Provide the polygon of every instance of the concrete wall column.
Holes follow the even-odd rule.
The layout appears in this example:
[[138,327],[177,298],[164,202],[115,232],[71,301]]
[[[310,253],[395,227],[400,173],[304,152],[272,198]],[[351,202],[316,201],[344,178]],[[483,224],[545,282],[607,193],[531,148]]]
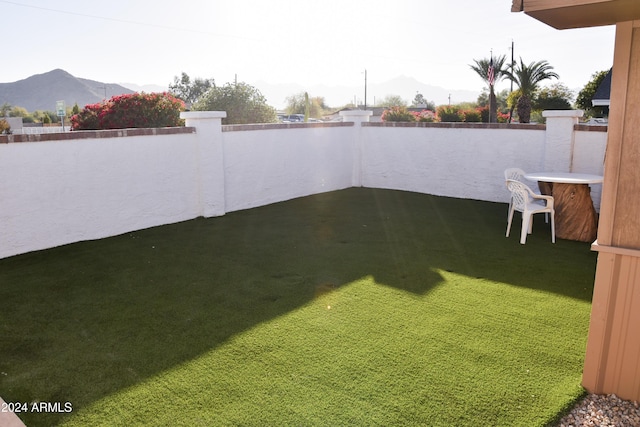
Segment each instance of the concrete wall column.
[[543,164],[543,170],[551,172],[572,172],[575,136],[574,131],[574,125],[578,123],[578,119],[583,116],[583,110],[545,110],[542,114],[546,119],[546,131],[545,146]]
[[226,112],[200,111],[180,113],[180,117],[185,120],[186,126],[196,128],[197,139],[198,161],[198,189],[200,209],[200,214],[205,217],[221,216],[225,214],[225,187],[224,164],[224,152],[222,136],[222,119],[226,117]]
[[339,112],[344,122],[354,122],[353,155],[354,162],[352,176],[352,185],[355,187],[359,187],[363,186],[362,175],[363,140],[362,129],[361,123],[365,122],[369,122],[373,113],[372,111],[358,110],[348,110]]

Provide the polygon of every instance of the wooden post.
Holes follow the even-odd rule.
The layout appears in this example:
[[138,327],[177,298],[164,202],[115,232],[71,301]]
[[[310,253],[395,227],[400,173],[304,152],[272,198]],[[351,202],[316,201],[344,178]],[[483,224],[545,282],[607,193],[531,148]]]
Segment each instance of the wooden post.
[[640,122],[638,118],[640,99],[640,21],[630,21],[617,24],[611,95],[611,104],[600,222],[597,242],[592,249],[599,251],[589,333],[582,385],[589,391],[597,393],[614,393],[624,399],[640,400],[640,294],[640,196],[640,169],[638,163],[640,156]]

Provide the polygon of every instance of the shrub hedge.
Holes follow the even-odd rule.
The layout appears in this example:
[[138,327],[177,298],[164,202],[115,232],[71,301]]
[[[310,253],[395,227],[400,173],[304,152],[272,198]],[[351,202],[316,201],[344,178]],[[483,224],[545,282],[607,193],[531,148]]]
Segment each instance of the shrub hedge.
[[135,128],[171,127],[183,125],[179,116],[185,107],[184,102],[168,93],[143,93],[130,94],[115,96],[105,102],[87,105],[83,110],[71,117],[71,125],[73,130],[89,130]]

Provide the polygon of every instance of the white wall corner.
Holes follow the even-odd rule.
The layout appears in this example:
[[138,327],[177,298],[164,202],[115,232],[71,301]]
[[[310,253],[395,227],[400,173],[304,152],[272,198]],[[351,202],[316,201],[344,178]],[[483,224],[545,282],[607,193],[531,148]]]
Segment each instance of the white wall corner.
[[372,116],[373,112],[368,110],[347,110],[343,111],[340,111],[339,114],[343,119],[344,122],[355,122],[353,123],[369,122],[371,116]]
[[[363,145],[363,137],[362,132],[363,130],[361,126],[354,127],[353,148],[353,159],[354,159],[352,171],[352,186],[357,187],[362,187],[362,167]],[[369,122],[373,112],[369,110],[346,110],[338,112],[344,122],[351,122],[357,125],[364,122]]]

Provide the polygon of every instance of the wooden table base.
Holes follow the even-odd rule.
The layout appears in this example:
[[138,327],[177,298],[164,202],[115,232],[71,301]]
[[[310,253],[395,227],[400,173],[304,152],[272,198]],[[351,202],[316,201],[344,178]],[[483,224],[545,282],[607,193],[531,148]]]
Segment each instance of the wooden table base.
[[548,182],[539,182],[539,187],[542,194],[553,196],[554,200],[556,237],[564,239],[586,242],[593,242],[597,236],[597,215],[591,198],[589,185],[585,184],[552,183]]

